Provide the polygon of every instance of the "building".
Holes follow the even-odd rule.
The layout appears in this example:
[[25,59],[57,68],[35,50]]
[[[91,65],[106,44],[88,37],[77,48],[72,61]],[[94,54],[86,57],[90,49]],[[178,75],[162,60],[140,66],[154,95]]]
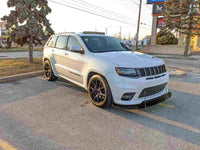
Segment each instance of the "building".
[[149,45],[151,36],[149,35],[147,36],[145,36],[142,41],[143,41],[143,45]]
[[[153,6],[152,16],[153,18],[152,26],[151,43],[152,46],[156,45],[156,39],[157,29],[163,26],[164,24],[163,18],[162,16],[162,12],[166,11],[165,10],[164,3],[164,1],[168,1],[166,0],[147,0],[147,4],[152,4]],[[194,36],[191,38],[190,47],[191,45],[191,50],[194,51],[200,51],[200,37],[196,36]],[[185,37],[183,34],[179,33],[178,40],[178,46],[182,47],[181,48],[185,45],[186,41]],[[176,21],[176,20],[177,19],[173,20]]]
[[0,37],[4,37],[7,36],[6,22],[0,22]]

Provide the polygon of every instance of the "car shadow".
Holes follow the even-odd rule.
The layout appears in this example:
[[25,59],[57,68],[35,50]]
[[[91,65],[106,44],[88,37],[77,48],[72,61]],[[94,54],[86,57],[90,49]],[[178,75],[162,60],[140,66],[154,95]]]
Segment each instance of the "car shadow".
[[81,92],[85,94],[86,93],[87,93],[86,89],[83,88],[67,80],[62,78],[58,78],[58,80],[56,82],[57,84],[66,86],[67,87],[75,90]]
[[160,99],[155,99],[151,101],[147,101],[142,103],[138,105],[132,105],[124,106],[126,105],[122,106],[124,105],[112,104],[115,106],[126,109],[136,109],[141,108],[139,109],[144,108],[156,105],[157,104],[164,102],[166,99],[164,98],[158,98]]

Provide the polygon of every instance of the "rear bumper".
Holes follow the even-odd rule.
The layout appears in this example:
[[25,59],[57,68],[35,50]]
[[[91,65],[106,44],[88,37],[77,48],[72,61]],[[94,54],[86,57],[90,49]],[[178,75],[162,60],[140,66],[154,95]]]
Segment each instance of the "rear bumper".
[[[145,101],[150,101],[150,100],[158,98],[168,93],[168,85],[166,84],[164,88],[160,91],[152,95],[141,97],[140,96],[140,95],[144,89],[161,85],[169,82],[169,75],[168,73],[164,73],[159,76],[163,76],[162,77],[149,80],[148,81],[146,77],[144,77],[137,79],[129,78],[120,76],[117,74],[110,74],[106,76],[107,79],[110,86],[113,98],[115,104],[124,105],[137,105],[142,103]],[[135,93],[134,97],[130,100],[129,101],[125,101],[121,100],[121,97],[126,93],[130,93],[133,92]]]

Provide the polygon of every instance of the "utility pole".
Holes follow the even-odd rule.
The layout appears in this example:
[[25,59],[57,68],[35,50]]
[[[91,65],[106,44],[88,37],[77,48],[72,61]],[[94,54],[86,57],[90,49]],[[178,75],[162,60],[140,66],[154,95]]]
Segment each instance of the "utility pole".
[[120,31],[119,36],[120,34],[120,39],[123,39],[121,38],[122,36],[122,27],[120,25]]
[[108,29],[113,26],[111,24],[110,26],[105,28],[105,30],[106,36],[108,33]]
[[135,50],[139,49],[138,48],[139,32],[140,27],[140,23],[141,11],[142,4],[142,0],[140,0],[139,10],[138,21],[137,29],[136,38],[136,43]]

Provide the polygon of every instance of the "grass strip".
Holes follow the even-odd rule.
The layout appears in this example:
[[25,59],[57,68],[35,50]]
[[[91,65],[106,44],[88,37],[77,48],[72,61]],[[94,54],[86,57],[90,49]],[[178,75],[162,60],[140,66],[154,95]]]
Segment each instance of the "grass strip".
[[42,68],[42,58],[34,58],[34,63],[29,63],[29,59],[27,58],[21,58],[19,59],[0,59],[0,77],[3,77],[13,75],[17,75],[17,74],[33,72],[42,70],[43,66]]

